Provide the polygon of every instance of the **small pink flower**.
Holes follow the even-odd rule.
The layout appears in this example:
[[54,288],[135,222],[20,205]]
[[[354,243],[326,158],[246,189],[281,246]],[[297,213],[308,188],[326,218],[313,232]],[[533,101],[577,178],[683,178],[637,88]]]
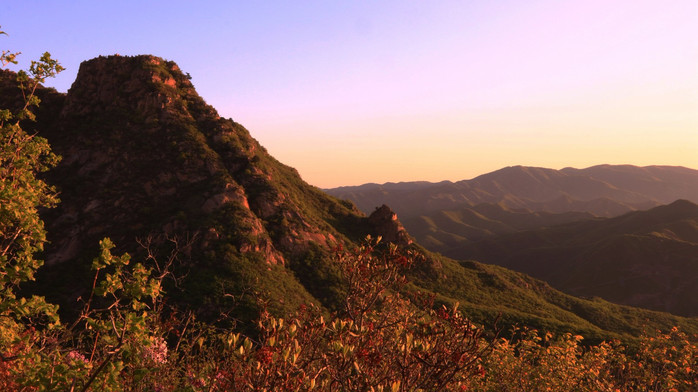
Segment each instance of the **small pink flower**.
[[68,353],[66,357],[70,363],[78,362],[79,363],[87,364],[88,362],[84,355],[78,352],[73,350]]
[[163,364],[167,362],[167,356],[168,350],[166,342],[162,337],[153,337],[149,346],[144,347],[143,351],[143,355],[145,359],[149,360],[157,364]]

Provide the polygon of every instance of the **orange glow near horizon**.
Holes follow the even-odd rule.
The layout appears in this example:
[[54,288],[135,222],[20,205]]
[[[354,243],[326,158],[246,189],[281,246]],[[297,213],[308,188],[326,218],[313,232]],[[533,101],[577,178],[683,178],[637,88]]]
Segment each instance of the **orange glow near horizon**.
[[24,52],[21,60],[27,62],[47,50],[69,70],[50,83],[63,92],[69,88],[81,61],[104,54],[154,54],[176,62],[188,74],[200,95],[223,115],[242,123],[276,159],[297,169],[305,180],[322,188],[377,182],[462,180],[510,165],[581,168],[599,164],[674,165],[698,169],[698,3],[694,0],[659,1],[653,0],[487,1],[447,1],[432,2],[387,0],[379,2],[206,2],[206,6],[185,2],[163,8],[156,3],[127,0],[118,3],[44,4],[31,0],[4,4],[8,18],[0,23],[10,35],[2,39],[6,47]]

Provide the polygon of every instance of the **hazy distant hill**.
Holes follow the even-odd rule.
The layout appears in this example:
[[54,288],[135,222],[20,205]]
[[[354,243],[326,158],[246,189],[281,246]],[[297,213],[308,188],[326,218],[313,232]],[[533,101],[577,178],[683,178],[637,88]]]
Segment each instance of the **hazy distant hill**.
[[[259,306],[252,292],[268,299],[271,311],[280,314],[310,301],[331,310],[344,287],[332,263],[331,250],[337,243],[352,246],[369,233],[421,251],[426,257],[410,276],[410,288],[434,294],[438,302],[461,302],[461,308],[477,322],[490,323],[501,314],[502,324],[515,323],[558,331],[576,331],[595,338],[639,333],[648,321],[651,327],[664,328],[681,324],[687,332],[698,332],[698,320],[612,304],[601,300],[586,300],[567,295],[534,278],[499,267],[472,262],[459,262],[431,254],[414,245],[389,207],[381,207],[368,217],[356,210],[351,203],[341,201],[304,182],[295,170],[278,162],[238,123],[222,117],[197,94],[188,78],[175,64],[153,56],[109,56],[83,62],[76,80],[66,95],[40,88],[42,106],[37,123],[26,125],[47,139],[64,160],[46,178],[59,189],[61,202],[57,208],[44,212],[49,241],[38,287],[27,288],[48,295],[68,311],[91,284],[89,268],[98,248],[97,240],[109,235],[122,251],[133,252],[135,260],[145,258],[137,239],[153,238],[151,249],[166,258],[176,238],[180,260],[176,265],[179,280],[167,286],[167,302],[191,307],[204,316],[216,317],[221,312],[230,312],[241,321],[253,317]],[[10,72],[0,73],[0,108],[22,99]]]
[[385,203],[393,208],[417,241],[431,250],[450,255],[459,255],[452,248],[493,236],[597,217],[613,217],[632,211],[643,210],[682,199],[698,202],[698,171],[682,167],[662,166],[639,167],[627,165],[602,165],[583,169],[567,168],[560,170],[518,166],[509,167],[465,181],[432,183],[425,182],[376,184],[330,189],[328,193],[354,202],[363,211],[369,213],[378,205]]
[[601,165],[583,169],[568,168],[560,170],[518,166],[505,168],[467,180],[456,182],[424,183],[374,184],[330,189],[326,192],[341,198],[351,200],[364,212],[369,212],[381,204],[389,205],[404,219],[430,214],[434,211],[459,209],[485,203],[493,203],[509,208],[558,213],[571,211],[592,213],[597,216],[615,216],[632,210],[645,209],[683,199],[698,202],[698,171],[682,167],[662,166],[650,166],[646,167]]
[[486,204],[467,207],[435,211],[427,215],[403,219],[404,224],[419,243],[431,250],[446,254],[454,247],[460,247],[465,243],[482,240],[493,236],[565,223],[593,219],[594,215],[584,212],[568,212],[560,213],[538,212],[525,209],[512,209],[500,204]]
[[615,218],[597,219],[505,235],[452,248],[445,253],[453,258],[466,259],[471,258],[488,263],[493,263],[524,272],[544,280],[565,291],[579,296],[599,296],[613,302],[693,316],[698,315],[698,205],[681,199],[669,205],[657,207],[647,211],[632,212]]
[[[646,167],[601,165],[585,169],[567,168],[559,171],[539,168],[510,167],[469,180],[455,183],[408,183],[339,188],[329,192],[365,205],[374,196],[381,202],[394,203],[408,231],[423,245],[429,249],[460,260],[469,259],[500,265],[533,275],[566,292],[584,296],[599,296],[614,302],[689,315],[698,315],[698,292],[692,292],[698,281],[698,243],[693,230],[697,227],[694,203],[681,201],[645,212],[638,211],[683,198],[698,201],[698,171],[681,167],[657,166]],[[636,212],[606,221],[599,217],[616,217],[630,211]]]

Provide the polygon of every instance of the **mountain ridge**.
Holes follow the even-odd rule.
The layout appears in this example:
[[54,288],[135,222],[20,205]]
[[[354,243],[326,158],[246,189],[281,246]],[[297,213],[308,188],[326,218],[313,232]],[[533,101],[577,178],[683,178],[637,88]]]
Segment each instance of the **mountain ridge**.
[[698,203],[698,170],[671,166],[596,165],[585,169],[568,168],[557,170],[537,167],[511,166],[467,180],[452,182],[429,183],[423,182],[346,187],[326,190],[330,194],[352,201],[362,210],[369,210],[373,204],[386,203],[394,209],[417,242],[436,252],[458,257],[456,249],[472,242],[524,230],[531,230],[572,221],[614,217],[633,211],[645,210],[683,198]]
[[[282,315],[304,303],[314,303],[330,310],[343,287],[330,260],[336,244],[357,245],[367,234],[393,239],[423,253],[424,259],[410,275],[411,289],[433,293],[441,304],[458,302],[476,322],[487,323],[497,319],[560,331],[576,331],[597,339],[640,334],[642,319],[661,329],[680,324],[688,331],[698,331],[698,321],[670,315],[568,296],[533,278],[498,267],[473,262],[461,263],[429,253],[413,243],[391,207],[379,208],[377,215],[363,215],[349,202],[339,200],[305,183],[294,169],[275,161],[242,125],[221,117],[197,94],[187,76],[173,63],[150,55],[130,57],[112,56],[89,60],[83,64],[75,82],[66,95],[45,89],[38,92],[43,98],[42,113],[33,127],[64,157],[62,163],[45,177],[60,190],[62,201],[57,208],[43,212],[50,242],[45,252],[46,264],[39,272],[39,290],[68,309],[81,294],[78,287],[90,288],[90,264],[97,251],[97,241],[106,235],[119,245],[117,252],[131,251],[137,259],[147,257],[137,238],[161,255],[174,250],[180,259],[175,268],[181,279],[167,287],[170,302],[182,303],[211,318],[234,309],[237,320],[252,320],[260,310],[259,296],[268,301],[269,311]],[[18,91],[3,84],[0,100],[10,100]]]
[[[528,208],[537,211],[562,212],[561,207],[567,211],[590,212],[600,216],[612,216],[633,210],[644,209],[682,199],[698,202],[698,170],[677,166],[596,165],[583,169],[566,168],[561,170],[522,166],[510,166],[466,180],[431,183],[421,181],[412,183],[406,182],[397,187],[393,183],[379,184],[366,184],[358,186],[328,189],[324,190],[335,196],[353,201],[363,211],[369,211],[377,205],[387,203],[403,218],[425,215],[435,210],[457,208],[485,203],[503,203],[512,208]],[[607,206],[603,208],[593,207],[605,199]],[[554,202],[563,205],[555,208]],[[574,209],[568,209],[575,204]]]

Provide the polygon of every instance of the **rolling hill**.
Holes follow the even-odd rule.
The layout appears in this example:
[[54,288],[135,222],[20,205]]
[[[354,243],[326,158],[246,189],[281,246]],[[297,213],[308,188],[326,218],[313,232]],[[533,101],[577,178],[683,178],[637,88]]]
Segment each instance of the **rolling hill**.
[[583,169],[568,168],[557,170],[517,166],[506,168],[465,181],[435,183],[371,184],[327,190],[331,194],[356,202],[358,206],[368,212],[375,203],[393,203],[405,226],[418,242],[430,250],[460,260],[473,259],[514,269],[541,279],[566,292],[587,297],[597,296],[613,302],[693,316],[698,315],[695,288],[698,267],[696,241],[693,231],[696,226],[694,203],[698,202],[698,171],[682,167],[660,166],[601,165]]
[[470,207],[435,211],[427,215],[404,219],[404,224],[419,243],[433,251],[448,254],[452,248],[462,246],[466,243],[477,241],[499,235],[577,221],[593,219],[594,215],[583,212],[568,212],[560,213],[538,212],[525,209],[511,209],[501,204],[489,204],[485,203]]
[[446,254],[452,257],[462,259],[472,258],[488,263],[493,263],[524,272],[548,282],[555,287],[578,296],[598,296],[613,302],[665,311],[688,316],[698,316],[698,205],[683,199],[671,204],[654,208],[647,211],[636,211],[614,218],[590,220],[508,234],[452,248]]

